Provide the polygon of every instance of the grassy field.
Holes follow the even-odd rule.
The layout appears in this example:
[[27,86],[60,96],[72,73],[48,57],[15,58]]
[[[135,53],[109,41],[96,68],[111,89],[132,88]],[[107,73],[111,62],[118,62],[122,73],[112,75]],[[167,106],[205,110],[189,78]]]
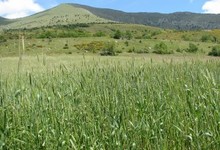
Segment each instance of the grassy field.
[[0,89],[0,149],[213,149],[220,149],[220,106],[219,102],[220,96],[220,64],[219,59],[202,55],[164,55],[146,54],[142,55],[134,54],[125,54],[114,57],[105,57],[89,54],[76,54],[72,55],[46,56],[23,56],[22,63],[18,63],[18,57],[7,57],[1,58]]
[[[213,50],[219,51],[219,47],[215,47],[219,42],[219,30],[205,31],[183,31],[165,30],[141,25],[125,24],[78,24],[70,26],[57,26],[45,28],[27,29],[22,31],[16,30],[2,31],[0,35],[0,149],[6,150],[11,149],[159,149],[220,149],[220,108],[219,100],[220,88],[220,66],[219,57],[208,56],[209,52]],[[114,51],[114,56],[101,56],[100,54],[106,51],[110,52]],[[24,51],[22,41],[20,35],[24,35]]]
[[120,23],[100,18],[85,9],[66,4],[51,9],[22,19],[11,20],[11,25],[4,21],[5,26],[0,26],[0,150],[23,149],[32,149],[65,150],[69,149],[102,150],[132,150],[147,149],[152,150],[205,149],[216,150],[220,149],[220,64],[219,57],[212,57],[207,55],[220,56],[220,30],[198,30],[186,31],[165,29],[141,25]]
[[[130,53],[128,52],[137,53],[142,53],[142,51],[146,51],[151,54],[154,50],[155,45],[161,42],[165,43],[167,45],[168,49],[178,54],[177,49],[179,49],[182,51],[181,54],[185,55],[184,52],[189,46],[189,42],[195,44],[198,48],[198,54],[207,55],[211,51],[213,46],[217,44],[213,43],[207,42],[193,42],[172,40],[152,39],[134,39],[130,40],[122,39],[118,40],[116,39],[112,39],[108,37],[84,37],[80,38],[55,38],[51,40],[49,39],[25,39],[25,54],[30,55],[40,55],[43,53],[50,55],[59,54],[86,53],[88,52],[93,53],[92,47],[86,49],[86,45],[93,43],[93,48],[97,54],[103,49],[98,47],[99,43],[103,45],[108,42],[114,43],[115,47],[115,51],[120,51],[120,53]],[[0,44],[0,56],[19,56],[19,42],[18,38],[13,40],[9,40],[6,42]],[[65,50],[65,44],[68,44],[68,48]],[[82,47],[77,49],[77,46]],[[20,45],[21,48],[21,42]]]
[[[80,53],[100,53],[105,47],[105,43],[114,43],[114,50],[118,53],[137,53],[141,54],[146,53],[153,53],[157,44],[163,43],[167,47],[166,49],[172,53],[177,54],[181,53],[182,54],[188,53],[189,45],[194,44],[197,49],[196,54],[208,55],[214,46],[219,45],[220,37],[220,30],[200,31],[182,31],[168,30],[152,27],[142,25],[128,24],[105,24],[80,24],[69,26],[57,26],[45,28],[27,29],[21,31],[19,30],[10,30],[0,33],[0,56],[18,56],[19,52],[19,44],[21,50],[21,40],[19,40],[19,35],[23,34],[25,39],[25,53],[28,55],[40,55],[43,53],[48,55]],[[117,38],[117,33],[119,34]]]

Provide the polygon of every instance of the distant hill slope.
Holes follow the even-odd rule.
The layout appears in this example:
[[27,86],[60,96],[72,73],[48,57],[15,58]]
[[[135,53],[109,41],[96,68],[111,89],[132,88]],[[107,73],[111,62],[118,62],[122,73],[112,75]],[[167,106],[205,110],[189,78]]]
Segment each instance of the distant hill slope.
[[0,17],[0,25],[6,24],[5,23],[6,19],[2,17]]
[[6,25],[12,23],[14,21],[9,19],[8,19],[1,17],[0,18],[0,27],[2,25]]
[[75,7],[78,7],[86,9],[99,17],[111,20],[116,21],[127,23],[143,24],[146,25],[158,27],[162,28],[166,28],[182,30],[205,29],[211,29],[220,28],[220,15],[210,14],[201,14],[186,12],[180,12],[168,14],[152,13],[128,13],[121,11],[109,9],[96,8],[88,6],[76,4],[69,4]]
[[32,28],[45,26],[64,25],[70,24],[85,23],[104,23],[109,22],[109,21],[96,16],[87,10],[79,7],[74,7],[67,4],[62,4],[58,6],[53,8],[24,18],[12,20],[15,22],[13,23],[5,25],[4,28],[9,29],[29,28]]
[[42,27],[47,26],[62,25],[82,23],[100,23],[117,22],[137,24],[140,24],[157,27],[164,28],[183,30],[211,29],[215,29],[216,28],[220,29],[220,15],[208,14],[199,14],[187,12],[180,12],[168,14],[152,13],[128,13],[121,11],[109,9],[97,8],[92,7],[83,5],[75,4],[61,4],[61,5],[45,11],[33,15],[25,18],[11,20],[3,18],[0,18],[0,29],[10,29],[29,28]]

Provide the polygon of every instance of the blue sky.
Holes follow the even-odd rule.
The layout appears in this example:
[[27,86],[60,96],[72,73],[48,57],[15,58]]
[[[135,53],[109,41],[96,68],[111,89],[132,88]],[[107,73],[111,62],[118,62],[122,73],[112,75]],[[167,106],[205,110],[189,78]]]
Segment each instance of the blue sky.
[[[111,8],[128,12],[158,12],[167,13],[179,11],[184,11],[199,12],[199,13],[203,12],[202,7],[206,1],[207,0],[49,0],[50,2],[55,4],[64,3],[76,3],[88,5],[98,7],[107,8]],[[38,0],[44,7],[48,7],[48,2],[44,0]]]
[[0,16],[2,16],[8,18],[17,18],[27,16],[34,13],[39,12],[44,10],[58,5],[62,3],[74,3],[83,4],[96,7],[106,8],[110,8],[124,11],[129,12],[154,12],[167,13],[188,11],[192,12],[201,13],[216,13],[214,14],[220,13],[220,0],[0,0]]

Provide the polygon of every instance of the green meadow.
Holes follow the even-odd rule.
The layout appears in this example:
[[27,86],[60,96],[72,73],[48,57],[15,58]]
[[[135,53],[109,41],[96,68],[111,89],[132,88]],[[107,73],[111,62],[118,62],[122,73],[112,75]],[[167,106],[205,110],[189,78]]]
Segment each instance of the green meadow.
[[3,31],[0,36],[0,149],[4,150],[15,149],[91,149],[159,149],[220,149],[220,68],[219,57],[209,56],[219,54],[219,30],[205,31],[182,31],[166,30],[140,25],[114,24],[80,24],[72,26],[58,26],[43,28]]
[[72,55],[46,56],[41,55],[37,56],[23,56],[21,61],[16,57],[5,57],[1,58],[0,89],[0,148],[3,149],[220,149],[219,137],[220,107],[219,102],[220,86],[220,63],[218,58],[198,55],[199,56],[165,55],[147,54],[143,55],[135,54],[125,54],[120,56],[110,57],[105,57],[88,54],[76,54]]

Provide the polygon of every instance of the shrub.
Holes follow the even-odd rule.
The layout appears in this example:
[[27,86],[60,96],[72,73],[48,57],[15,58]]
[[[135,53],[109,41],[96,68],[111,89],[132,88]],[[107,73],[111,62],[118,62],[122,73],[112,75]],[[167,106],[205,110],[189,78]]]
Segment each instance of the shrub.
[[182,35],[181,38],[185,41],[190,41],[190,39],[188,35]]
[[149,50],[146,48],[139,50],[135,51],[135,52],[140,54],[145,53],[149,53]]
[[131,48],[126,52],[131,53],[135,52],[134,51],[134,47],[132,50]]
[[168,50],[168,46],[163,42],[159,42],[161,43],[155,45],[154,48],[154,49],[153,53],[160,54],[171,54],[174,52],[172,50]]
[[0,36],[0,43],[7,42],[7,40],[2,36]]
[[122,50],[116,50],[116,53],[122,53]]
[[198,51],[198,47],[194,44],[193,43],[189,43],[189,48],[185,51],[191,53],[196,53]]
[[115,49],[115,43],[113,42],[107,42],[106,44],[105,42],[104,48],[103,48],[101,53],[99,54],[102,56],[116,56],[117,55]]
[[93,36],[96,37],[103,37],[107,35],[103,32],[101,31],[96,32]]
[[132,53],[136,51],[134,46],[132,49],[131,47],[128,51],[128,53]]
[[220,56],[220,45],[217,45],[213,47],[211,52],[209,52],[209,55],[212,56]]
[[117,30],[116,31],[113,37],[115,39],[121,39],[122,35],[121,31]]
[[203,42],[216,42],[217,39],[215,39],[217,38],[211,35],[203,35],[200,40]]
[[69,49],[69,48],[68,44],[65,44],[63,48],[64,49]]
[[130,31],[126,31],[125,36],[125,37],[127,40],[131,40],[132,38],[132,33]]
[[178,48],[177,47],[176,52],[182,53],[184,51],[182,49]]
[[86,43],[85,43],[74,45],[78,50],[83,50],[95,53],[96,51],[100,51],[101,50],[105,47],[104,42],[100,41],[92,41],[94,42]]
[[127,41],[126,40],[124,44],[127,46],[129,46],[129,42]]
[[142,39],[151,39],[152,36],[149,34],[146,33],[142,34]]

